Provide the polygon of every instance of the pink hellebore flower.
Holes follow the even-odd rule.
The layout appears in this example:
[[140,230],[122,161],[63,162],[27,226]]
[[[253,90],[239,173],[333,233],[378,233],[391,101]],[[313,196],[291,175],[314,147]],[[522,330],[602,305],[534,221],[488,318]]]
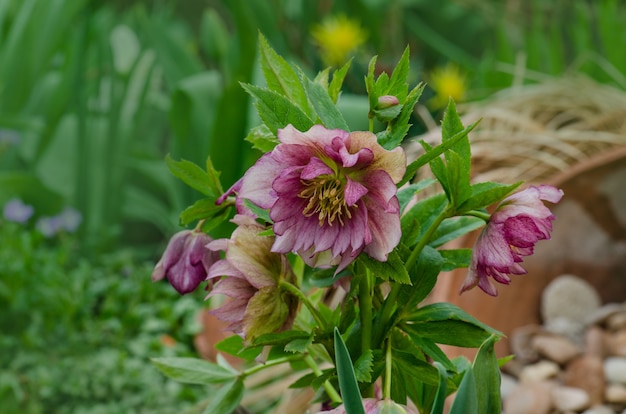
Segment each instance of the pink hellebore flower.
[[269,209],[276,238],[271,250],[278,253],[297,252],[307,264],[313,267],[327,267],[339,265],[338,271],[344,268],[363,251],[378,261],[387,261],[387,256],[399,242],[401,233],[396,183],[401,180],[406,168],[405,154],[400,147],[388,151],[378,144],[375,134],[368,132],[348,132],[341,130],[330,130],[318,124],[306,132],[301,132],[289,125],[278,132],[279,145],[270,153],[264,155],[228,193],[238,192],[239,211],[245,211],[241,200],[246,198],[263,209]]
[[219,259],[219,254],[208,250],[205,245],[212,240],[209,236],[200,231],[183,230],[175,234],[170,240],[162,257],[156,265],[152,275],[152,281],[162,280],[165,276],[172,286],[181,294],[185,294],[195,290],[200,283],[206,279],[208,270],[213,263]]
[[510,284],[509,274],[524,274],[528,272],[518,263],[523,262],[523,257],[533,254],[535,242],[544,239],[549,239],[552,228],[552,221],[555,217],[541,200],[556,203],[562,198],[563,191],[554,187],[546,185],[531,186],[504,199],[491,216],[490,220],[480,235],[475,245],[467,276],[461,289],[461,293],[478,285],[483,291],[492,296],[497,296],[497,289],[488,278],[491,277],[498,282],[504,284]]
[[[419,414],[415,409],[399,404],[387,399],[383,400],[379,400],[372,398],[367,398],[362,400],[365,414]],[[347,414],[343,404],[336,408],[328,411],[317,412],[319,414]]]
[[215,285],[209,296],[220,294],[229,296],[232,300],[211,312],[223,321],[230,322],[229,329],[250,341],[260,335],[290,329],[294,321],[298,305],[297,298],[279,288],[279,281],[293,282],[296,278],[285,255],[270,252],[275,237],[258,235],[265,228],[249,216],[237,215],[232,221],[238,225],[230,239],[218,239],[206,245],[211,251],[225,251],[225,258],[216,262],[209,270],[208,279],[221,278]]

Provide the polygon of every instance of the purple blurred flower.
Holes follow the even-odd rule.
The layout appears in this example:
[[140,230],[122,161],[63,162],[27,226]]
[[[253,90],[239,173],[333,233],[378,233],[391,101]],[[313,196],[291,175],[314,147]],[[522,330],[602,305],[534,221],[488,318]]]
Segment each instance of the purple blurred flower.
[[[419,414],[417,410],[395,402],[389,399],[379,400],[372,398],[367,398],[362,400],[365,414]],[[346,410],[343,405],[331,410],[318,412],[317,414],[346,414]]]
[[20,223],[25,223],[32,216],[34,212],[34,208],[32,206],[25,204],[19,199],[12,199],[4,205],[3,214],[4,218],[9,221]]
[[544,239],[549,239],[552,228],[552,221],[555,217],[542,201],[557,203],[562,197],[563,191],[554,187],[546,185],[531,186],[524,190],[510,196],[503,200],[491,216],[489,222],[476,241],[468,273],[460,292],[472,289],[476,285],[486,293],[492,296],[497,296],[497,289],[488,278],[492,277],[496,281],[503,284],[510,284],[509,274],[525,274],[526,270],[518,263],[523,262],[523,257],[533,254],[535,242]]
[[196,231],[184,230],[175,234],[170,240],[162,257],[156,265],[152,274],[152,280],[157,281],[166,277],[170,284],[181,294],[185,294],[191,292],[196,289],[199,284],[206,279],[208,270],[214,262],[220,258],[218,253],[207,250],[205,245],[213,240],[210,237],[201,231]]
[[247,212],[242,199],[247,199],[262,208],[269,209],[276,238],[271,250],[278,253],[297,252],[311,267],[327,267],[339,265],[338,271],[350,264],[361,251],[380,261],[387,261],[387,256],[399,242],[401,233],[396,183],[400,181],[406,169],[406,158],[401,147],[388,151],[378,144],[375,135],[369,132],[348,132],[340,130],[329,130],[318,124],[306,132],[301,132],[289,125],[278,132],[279,145],[270,153],[264,155],[227,194],[238,192],[237,204],[240,212]]
[[82,216],[79,211],[71,207],[65,207],[58,215],[50,217],[41,217],[37,220],[36,229],[42,233],[45,237],[50,238],[63,231],[68,233],[72,233],[76,231],[82,221]]
[[297,298],[287,292],[281,291],[278,285],[281,280],[292,282],[296,279],[285,255],[270,252],[275,237],[258,235],[265,229],[250,216],[238,215],[232,221],[239,226],[234,231],[230,239],[217,239],[206,246],[213,251],[225,251],[225,258],[216,262],[209,270],[208,279],[222,278],[215,285],[209,296],[220,294],[229,296],[232,300],[210,312],[223,321],[230,322],[229,329],[250,341],[259,335],[288,329],[292,326],[298,306]]

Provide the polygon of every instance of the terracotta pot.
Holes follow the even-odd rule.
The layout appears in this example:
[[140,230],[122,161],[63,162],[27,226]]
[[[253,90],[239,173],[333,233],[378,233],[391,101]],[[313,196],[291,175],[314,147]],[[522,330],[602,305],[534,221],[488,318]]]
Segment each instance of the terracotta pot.
[[[513,276],[511,285],[498,285],[499,296],[494,299],[476,288],[459,296],[458,291],[466,275],[466,268],[441,275],[429,301],[446,301],[456,304],[483,322],[509,335],[517,327],[541,321],[539,311],[541,294],[548,283],[556,277],[566,273],[578,276],[590,282],[598,291],[605,302],[622,302],[626,300],[626,147],[588,159],[547,182],[564,190],[564,198],[552,210],[556,217],[552,239],[537,243],[534,256],[527,257],[522,265],[529,271],[527,275]],[[461,354],[471,357],[476,351],[449,347],[445,350],[453,356]],[[500,357],[511,353],[506,339],[497,344],[497,352]],[[459,240],[460,246],[471,247],[478,233],[473,233]]]

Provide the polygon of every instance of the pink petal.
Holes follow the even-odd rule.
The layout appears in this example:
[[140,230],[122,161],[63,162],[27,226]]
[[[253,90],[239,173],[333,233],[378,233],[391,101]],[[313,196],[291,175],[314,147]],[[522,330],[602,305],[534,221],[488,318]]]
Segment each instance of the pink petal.
[[[277,163],[271,156],[271,152],[261,157],[245,174],[243,178],[243,182],[237,199],[248,199],[256,205],[265,209],[269,209],[273,204],[275,200],[272,189],[272,184],[274,180],[285,167],[284,165]],[[244,211],[249,209],[242,207]]]
[[314,157],[309,160],[309,162],[302,170],[302,172],[299,178],[305,180],[310,180],[318,177],[321,175],[329,175],[335,173],[332,169],[317,157]]
[[362,197],[368,193],[368,189],[366,187],[359,183],[350,179],[351,178],[347,177],[347,181],[345,186],[344,193],[345,201],[348,206],[352,206]]

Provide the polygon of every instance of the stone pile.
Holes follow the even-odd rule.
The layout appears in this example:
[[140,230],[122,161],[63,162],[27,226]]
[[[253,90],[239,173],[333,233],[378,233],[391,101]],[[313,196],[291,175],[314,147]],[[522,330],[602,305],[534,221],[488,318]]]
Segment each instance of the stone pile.
[[515,358],[503,366],[502,384],[503,414],[626,414],[626,303],[601,304],[600,297],[593,287],[582,279],[569,275],[563,275],[552,282],[543,292],[541,311],[543,325],[531,325],[518,328],[511,336],[511,345]]

